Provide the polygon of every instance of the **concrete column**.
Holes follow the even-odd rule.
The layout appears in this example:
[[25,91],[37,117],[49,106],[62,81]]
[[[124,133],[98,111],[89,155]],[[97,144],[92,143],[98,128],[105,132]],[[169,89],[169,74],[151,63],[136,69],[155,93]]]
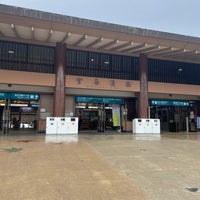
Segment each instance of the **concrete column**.
[[138,117],[141,118],[148,118],[148,60],[146,55],[142,54],[140,54],[139,61],[139,72],[140,88],[140,92],[138,96]]
[[65,115],[65,76],[66,58],[66,44],[58,43],[57,42],[56,46],[55,71],[55,81],[54,100],[54,112],[53,116],[56,117],[64,117]]

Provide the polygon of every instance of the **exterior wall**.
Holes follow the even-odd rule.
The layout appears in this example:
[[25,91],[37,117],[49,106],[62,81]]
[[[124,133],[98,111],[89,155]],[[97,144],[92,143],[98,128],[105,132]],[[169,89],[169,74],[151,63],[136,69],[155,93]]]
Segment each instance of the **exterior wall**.
[[54,98],[53,94],[51,95],[41,94],[40,97],[40,111],[41,109],[45,109],[45,110],[44,114],[42,111],[40,114],[40,118],[45,119],[46,115],[48,116],[52,116],[53,114],[53,104]]
[[54,86],[55,84],[55,75],[53,74],[38,73],[28,72],[17,71],[5,70],[0,70],[0,83],[15,84],[24,85],[28,85],[45,86]]
[[[89,89],[108,90],[124,91],[139,92],[139,81],[124,80],[116,79],[94,78],[96,77],[75,76],[67,75],[66,78],[66,87],[70,88]],[[112,94],[111,95],[112,97]]]
[[200,85],[193,85],[177,84],[163,83],[153,82],[149,82],[149,92],[154,93],[172,94],[190,95],[192,95],[196,96],[200,95],[199,90],[200,92]]
[[70,116],[70,113],[73,113],[73,116],[75,116],[75,107],[74,96],[66,96],[65,101],[65,116]]
[[[53,114],[53,104],[54,98],[53,94],[49,95],[45,94],[41,94],[40,97],[40,108],[38,112],[39,112],[38,129],[39,132],[45,132],[46,128],[46,117],[48,116],[52,116]],[[46,112],[41,112],[42,109],[46,110],[44,111]]]
[[[80,76],[74,76],[66,75],[66,83],[65,87],[69,88],[86,89],[109,90],[139,92],[139,81],[124,80],[116,79],[109,79],[99,78]],[[0,84],[7,84],[31,86],[35,86],[54,87],[55,83],[55,75],[51,74],[37,73],[6,70],[0,70]],[[200,90],[200,86],[196,85],[174,84],[170,83],[150,82],[148,88],[150,93],[174,94],[185,95],[192,95],[197,96]],[[12,90],[14,88],[1,87],[1,89],[7,90]],[[20,91],[26,91],[26,86],[25,88],[21,87]],[[15,88],[14,90],[16,90],[19,88]],[[35,92],[34,90],[30,92]],[[37,88],[34,89],[37,91]],[[46,91],[49,92],[49,89]],[[44,92],[44,87],[43,90]]]

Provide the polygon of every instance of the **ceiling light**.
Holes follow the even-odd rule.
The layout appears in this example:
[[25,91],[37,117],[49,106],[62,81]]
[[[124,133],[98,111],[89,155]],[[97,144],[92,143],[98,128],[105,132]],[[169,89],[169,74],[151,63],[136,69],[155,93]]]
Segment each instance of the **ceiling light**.
[[14,54],[14,51],[13,50],[9,50],[8,53],[10,54]]

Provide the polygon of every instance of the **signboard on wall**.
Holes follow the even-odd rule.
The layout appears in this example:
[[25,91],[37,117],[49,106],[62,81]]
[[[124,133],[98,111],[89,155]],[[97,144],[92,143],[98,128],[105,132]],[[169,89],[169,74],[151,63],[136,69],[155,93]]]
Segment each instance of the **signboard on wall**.
[[35,94],[25,93],[10,93],[10,99],[15,100],[39,100],[39,94]]
[[200,129],[200,116],[198,116],[197,119],[197,129]]
[[120,126],[120,106],[116,104],[113,104],[112,107],[112,111],[113,125],[114,127],[119,126]]
[[186,107],[184,106],[189,106],[189,101],[185,101],[171,100],[150,100],[150,105],[153,106],[182,106]]
[[0,99],[4,99],[19,100],[38,100],[40,99],[40,95],[35,93],[22,93],[6,92],[0,92]]
[[119,98],[105,98],[99,97],[83,96],[76,96],[75,99],[77,103],[99,103],[114,104],[123,104],[123,99]]
[[0,92],[0,99],[8,99],[8,93],[6,92]]

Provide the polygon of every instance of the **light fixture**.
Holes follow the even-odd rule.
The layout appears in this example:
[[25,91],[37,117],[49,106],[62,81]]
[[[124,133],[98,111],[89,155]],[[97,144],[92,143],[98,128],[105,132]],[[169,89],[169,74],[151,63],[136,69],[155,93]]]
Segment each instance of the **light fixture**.
[[14,54],[14,51],[13,50],[9,50],[8,53],[10,54]]
[[109,64],[109,61],[105,61],[104,64]]
[[14,29],[14,24],[11,24],[11,28]]
[[181,68],[179,68],[178,71],[181,72],[184,70]]
[[32,25],[31,30],[34,31],[34,27]]
[[51,28],[50,33],[51,34],[53,34],[53,30]]

